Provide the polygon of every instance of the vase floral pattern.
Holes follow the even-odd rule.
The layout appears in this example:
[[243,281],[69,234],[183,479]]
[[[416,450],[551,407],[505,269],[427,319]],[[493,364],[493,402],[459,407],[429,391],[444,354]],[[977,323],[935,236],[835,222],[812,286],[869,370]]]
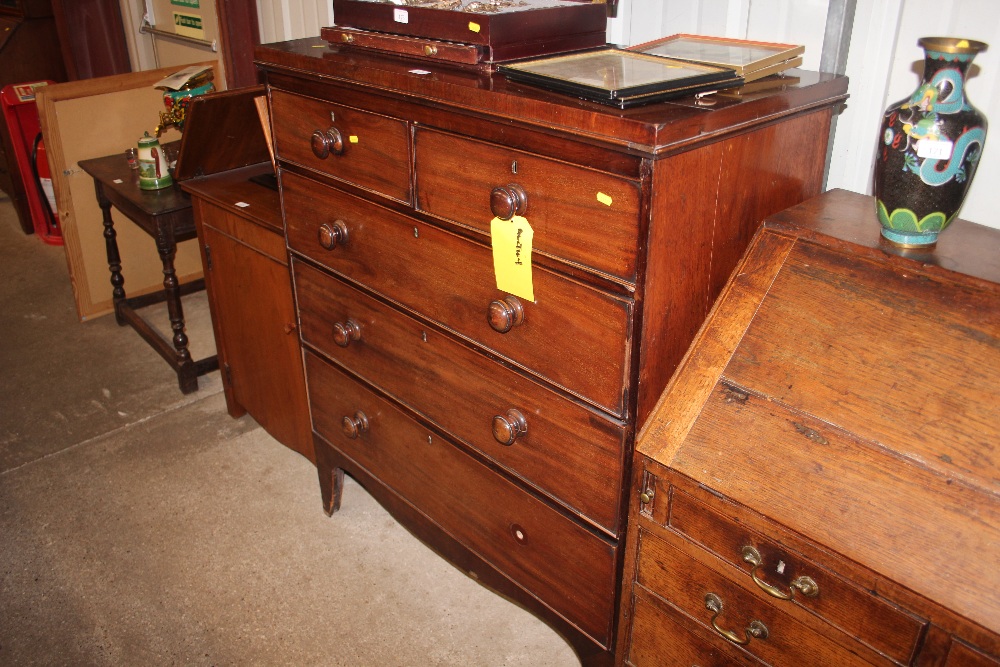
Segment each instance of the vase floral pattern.
[[907,246],[931,245],[956,216],[965,198],[979,162],[985,143],[987,124],[985,116],[968,102],[965,92],[966,75],[975,55],[987,47],[985,43],[951,38],[922,38],[918,43],[925,51],[925,68],[921,84],[910,97],[889,107],[883,118],[874,172],[874,186],[878,216],[884,237],[897,244]]

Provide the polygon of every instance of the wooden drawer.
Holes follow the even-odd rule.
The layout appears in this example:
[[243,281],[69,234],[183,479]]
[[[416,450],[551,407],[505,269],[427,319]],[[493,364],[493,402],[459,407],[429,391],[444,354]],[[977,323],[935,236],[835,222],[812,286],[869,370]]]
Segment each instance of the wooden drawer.
[[[410,203],[410,155],[407,123],[400,120],[312,98],[271,90],[271,109],[275,148],[278,158],[298,164],[397,200]],[[339,136],[339,153],[334,146],[324,158],[314,152],[314,132],[327,133],[331,130]]]
[[[926,623],[889,602],[819,566],[800,554],[777,542],[748,529],[741,522],[722,516],[676,488],[671,493],[669,525],[673,528],[746,573],[746,582],[753,582],[754,574],[761,584],[751,583],[770,595],[792,595],[790,600],[775,599],[775,605],[798,605],[902,665],[909,665]],[[810,580],[815,586],[815,595],[806,595],[801,591],[811,589]],[[754,571],[752,560],[759,560],[760,566]],[[744,552],[750,546],[758,555]]]
[[985,654],[976,649],[957,641],[952,641],[944,667],[1000,667],[1000,659]]
[[632,601],[632,640],[629,644],[625,664],[635,667],[662,667],[666,666],[691,667],[759,667],[761,663],[719,637],[710,635],[701,628],[697,627],[671,605],[651,594],[640,586],[635,586]]
[[[766,664],[842,667],[863,667],[871,663],[802,624],[760,596],[744,588],[666,541],[644,530],[639,536],[636,582],[675,606],[709,632],[729,632],[742,641],[748,640],[743,648]],[[756,622],[764,625],[766,636],[751,636],[750,631]],[[721,612],[708,608],[710,594],[721,606]]]
[[[505,479],[409,418],[393,406],[309,352],[305,353],[315,431],[379,479],[460,542],[491,563],[601,645],[608,646],[614,603],[616,548]],[[356,419],[362,412],[368,427],[353,439],[343,430],[343,419]]]
[[[606,419],[591,409],[561,396],[542,385],[491,360],[468,347],[295,258],[293,270],[303,341],[386,391],[515,474],[615,536],[618,532],[625,425]],[[502,435],[516,435],[512,445],[501,444],[493,434],[496,419]],[[356,326],[357,340],[335,339],[338,326],[344,331]],[[524,434],[516,434],[509,427],[523,420]]]
[[534,230],[533,250],[635,283],[636,278],[636,260],[638,253],[640,188],[638,183],[590,169],[483,142],[418,127],[415,133],[417,204],[419,209],[479,230],[488,235],[494,214],[491,210],[491,194],[496,187],[519,186],[526,198],[525,216]]
[[[615,415],[624,416],[627,403],[626,385],[633,303],[593,289],[543,269],[534,270],[535,302],[518,299],[496,289],[491,249],[294,174],[282,174],[289,247],[341,275],[441,324]],[[504,334],[491,328],[487,312],[498,305],[520,304],[524,319]],[[328,251],[319,243],[320,231],[324,224],[332,228],[342,225],[348,239]]]

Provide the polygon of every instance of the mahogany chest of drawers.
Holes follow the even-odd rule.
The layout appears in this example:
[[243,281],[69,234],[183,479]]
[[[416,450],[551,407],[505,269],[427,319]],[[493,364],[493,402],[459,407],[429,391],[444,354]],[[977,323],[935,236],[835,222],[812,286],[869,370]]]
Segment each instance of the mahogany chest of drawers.
[[833,190],[769,219],[756,237],[638,439],[621,623],[620,662],[631,665],[776,665],[997,667],[1000,663],[1000,475],[996,450],[1000,428],[1000,231],[958,220],[942,235],[936,249],[903,251],[880,240],[873,198]]
[[[542,617],[569,640],[585,663],[611,662],[635,425],[646,417],[762,219],[819,192],[831,115],[847,93],[845,79],[806,72],[769,92],[700,105],[693,99],[623,112],[509,82],[499,76],[334,48],[318,39],[260,46],[255,57],[267,83],[323,501],[330,514],[339,507],[344,472],[354,477],[400,521],[458,567]],[[533,299],[498,290],[491,251],[491,221],[523,216],[535,231],[531,261]]]

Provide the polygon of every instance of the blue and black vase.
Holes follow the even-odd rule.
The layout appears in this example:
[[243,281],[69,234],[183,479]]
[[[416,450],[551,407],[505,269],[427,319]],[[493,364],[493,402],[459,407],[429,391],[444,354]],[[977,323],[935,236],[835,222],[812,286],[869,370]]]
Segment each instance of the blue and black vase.
[[925,67],[921,84],[911,96],[889,107],[884,114],[874,169],[874,192],[883,236],[895,244],[906,247],[928,246],[936,243],[938,236],[955,218],[964,201],[984,149],[987,126],[986,117],[968,102],[965,92],[966,75],[975,55],[987,48],[987,44],[977,41],[952,38],[926,37],[917,42],[925,50]]

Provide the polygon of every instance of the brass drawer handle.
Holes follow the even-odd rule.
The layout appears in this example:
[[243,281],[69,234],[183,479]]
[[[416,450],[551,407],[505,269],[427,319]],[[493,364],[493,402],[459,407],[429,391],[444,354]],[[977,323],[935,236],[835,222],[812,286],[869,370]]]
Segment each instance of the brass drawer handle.
[[345,323],[338,322],[333,325],[333,339],[336,345],[343,348],[348,347],[352,341],[360,340],[361,336],[361,327],[354,319],[348,319]]
[[345,222],[338,219],[332,223],[324,223],[319,227],[318,234],[318,241],[321,246],[328,251],[332,251],[340,245],[346,244],[348,239],[348,229]]
[[492,426],[493,435],[496,441],[503,445],[508,446],[513,445],[517,438],[525,434],[527,430],[527,424],[524,415],[519,411],[515,409],[509,409],[505,415],[497,415],[493,417]]
[[711,623],[714,630],[727,640],[738,645],[747,645],[753,638],[766,639],[769,633],[767,628],[760,620],[752,620],[745,630],[743,638],[735,632],[721,627],[718,623],[718,618],[721,614],[723,609],[723,603],[720,597],[713,593],[708,593],[705,597],[705,604],[707,609],[713,612]]
[[342,431],[345,436],[350,439],[357,439],[359,435],[368,431],[369,427],[369,421],[366,415],[361,411],[357,411],[353,417],[349,416],[342,417]]
[[527,194],[519,184],[509,184],[504,186],[498,186],[491,191],[490,200],[490,208],[494,215],[502,220],[509,220],[518,215],[524,216],[528,207]]
[[317,130],[312,133],[310,142],[312,151],[315,156],[320,159],[326,159],[330,154],[341,155],[344,151],[344,143],[342,134],[337,128],[333,127],[326,130]]
[[501,300],[495,300],[490,303],[487,310],[487,320],[491,328],[499,333],[507,333],[514,327],[520,325],[524,320],[524,310],[520,301],[515,296],[508,296]]
[[793,580],[787,592],[764,581],[757,576],[757,571],[764,563],[758,550],[751,546],[744,546],[741,551],[742,559],[749,564],[753,566],[750,573],[752,578],[756,585],[768,594],[778,599],[789,600],[793,598],[796,590],[808,597],[816,597],[819,593],[819,585],[809,576],[800,576]]

